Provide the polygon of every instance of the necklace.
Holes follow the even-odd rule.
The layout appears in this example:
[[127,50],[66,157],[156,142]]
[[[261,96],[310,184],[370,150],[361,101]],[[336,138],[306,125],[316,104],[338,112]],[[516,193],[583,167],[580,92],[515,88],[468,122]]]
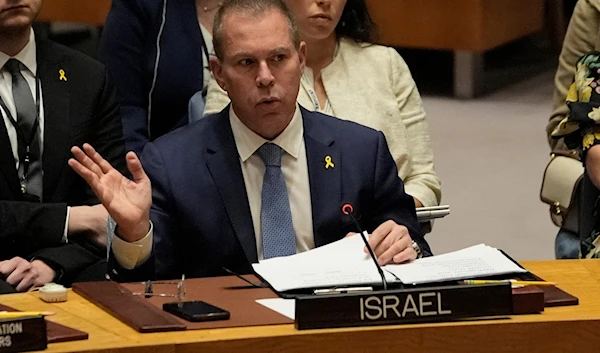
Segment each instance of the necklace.
[[203,11],[206,12],[212,11],[217,9],[221,7],[222,6],[222,2],[218,2],[216,6],[212,7],[208,8],[210,7],[205,6],[203,7]]

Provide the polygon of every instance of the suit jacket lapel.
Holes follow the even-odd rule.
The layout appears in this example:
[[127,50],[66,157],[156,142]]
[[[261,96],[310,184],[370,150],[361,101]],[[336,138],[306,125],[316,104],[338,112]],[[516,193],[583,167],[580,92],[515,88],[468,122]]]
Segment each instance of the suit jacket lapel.
[[[69,70],[68,64],[64,58],[48,48],[49,43],[39,40],[37,46],[38,75],[41,81],[44,115],[44,147],[42,161],[44,176],[43,194],[46,201],[50,201],[66,162],[67,154],[70,149],[69,140],[70,113]],[[67,81],[61,79],[60,70],[64,70]]]
[[254,263],[258,261],[255,236],[251,214],[238,154],[233,135],[229,122],[229,108],[225,108],[224,112],[219,116],[215,125],[215,131],[211,138],[208,149],[207,165],[215,183],[237,237],[249,262]]
[[[19,181],[11,145],[5,125],[4,121],[0,121],[0,170],[5,179],[11,193],[16,199],[20,199],[21,197]],[[0,113],[0,118],[4,118]]]
[[315,246],[321,246],[327,243],[323,229],[331,226],[331,220],[339,219],[342,205],[341,174],[341,153],[335,146],[333,136],[319,126],[318,115],[301,108],[303,117],[305,144],[306,148],[312,207],[313,227]]

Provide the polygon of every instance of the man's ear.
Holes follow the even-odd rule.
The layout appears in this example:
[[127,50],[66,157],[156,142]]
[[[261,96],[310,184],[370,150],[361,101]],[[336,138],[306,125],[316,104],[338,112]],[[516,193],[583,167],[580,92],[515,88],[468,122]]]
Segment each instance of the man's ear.
[[298,52],[300,64],[300,66],[303,73],[306,65],[307,49],[306,44],[303,40],[300,44]]
[[223,75],[223,69],[222,64],[219,58],[215,57],[211,57],[209,61],[209,66],[212,73],[220,87],[224,90],[227,91],[227,89]]

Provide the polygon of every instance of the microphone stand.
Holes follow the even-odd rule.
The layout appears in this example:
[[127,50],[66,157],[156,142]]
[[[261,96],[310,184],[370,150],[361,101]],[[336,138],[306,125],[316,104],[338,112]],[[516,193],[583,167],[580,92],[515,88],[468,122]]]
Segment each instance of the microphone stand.
[[350,216],[354,224],[359,231],[361,237],[367,248],[371,258],[375,265],[381,278],[382,283],[383,287],[383,290],[387,290],[387,282],[384,274],[382,269],[377,260],[373,250],[369,244],[366,238],[366,232],[362,230],[362,229],[353,214],[353,208],[351,204],[345,204],[342,208],[342,212],[347,215]]

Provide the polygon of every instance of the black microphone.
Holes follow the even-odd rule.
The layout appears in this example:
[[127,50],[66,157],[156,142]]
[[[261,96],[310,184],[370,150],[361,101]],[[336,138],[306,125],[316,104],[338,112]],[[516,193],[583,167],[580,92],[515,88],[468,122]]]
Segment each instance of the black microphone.
[[351,203],[347,203],[342,206],[342,210],[343,214],[350,216],[357,229],[358,229],[361,236],[378,271],[382,281],[383,289],[387,291],[387,282],[384,275],[383,271],[377,260],[373,250],[369,244],[362,229],[360,225],[356,219],[353,214],[353,207]]

